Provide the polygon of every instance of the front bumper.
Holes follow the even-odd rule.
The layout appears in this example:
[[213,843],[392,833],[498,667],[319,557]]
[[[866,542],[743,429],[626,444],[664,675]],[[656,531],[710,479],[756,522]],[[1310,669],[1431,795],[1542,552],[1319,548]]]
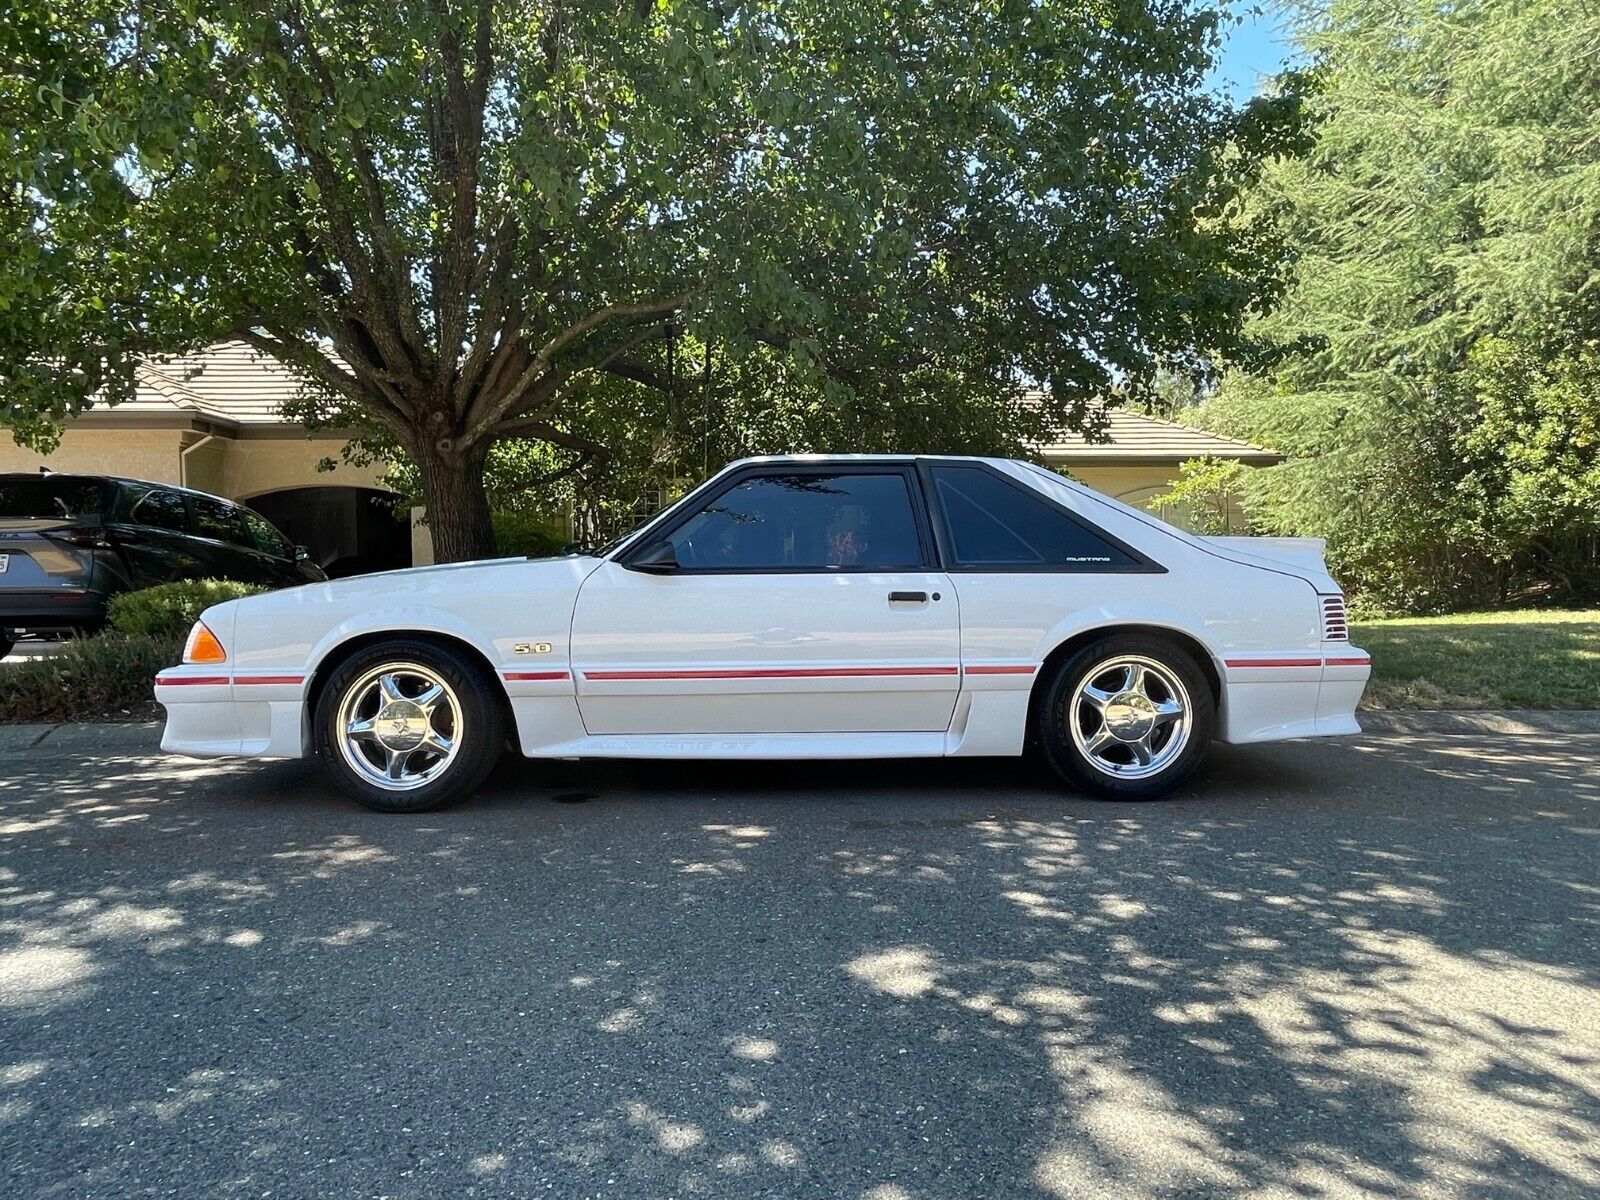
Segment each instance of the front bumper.
[[304,758],[309,739],[305,702],[306,679],[301,673],[233,672],[222,666],[190,664],[163,670],[155,680],[154,695],[168,713],[160,747],[165,751],[198,757],[243,756],[277,758]]

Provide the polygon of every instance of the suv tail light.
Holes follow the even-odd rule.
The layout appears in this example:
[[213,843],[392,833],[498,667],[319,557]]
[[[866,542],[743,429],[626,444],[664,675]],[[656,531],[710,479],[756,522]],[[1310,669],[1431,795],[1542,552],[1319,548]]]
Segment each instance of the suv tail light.
[[107,531],[99,527],[74,527],[72,528],[48,532],[44,536],[56,541],[76,546],[106,548],[112,544],[108,539]]
[[1322,611],[1323,641],[1348,641],[1349,637],[1345,598],[1341,594],[1321,597]]

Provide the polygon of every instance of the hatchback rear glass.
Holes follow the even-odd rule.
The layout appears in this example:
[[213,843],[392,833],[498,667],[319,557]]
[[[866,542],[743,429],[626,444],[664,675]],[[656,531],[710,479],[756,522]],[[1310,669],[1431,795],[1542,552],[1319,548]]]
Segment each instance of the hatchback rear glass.
[[45,518],[62,519],[96,517],[102,514],[105,490],[101,480],[56,476],[22,477],[0,477],[0,518]]

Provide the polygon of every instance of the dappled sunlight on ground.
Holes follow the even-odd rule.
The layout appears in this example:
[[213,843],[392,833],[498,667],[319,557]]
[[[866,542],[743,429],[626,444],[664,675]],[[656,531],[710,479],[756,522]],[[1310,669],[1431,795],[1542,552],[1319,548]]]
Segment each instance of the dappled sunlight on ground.
[[413,819],[382,818],[336,801],[306,765],[13,757],[0,768],[0,1153],[38,1195],[263,1194],[395,1195],[808,1195],[885,1200],[1057,1197],[1587,1196],[1600,1188],[1600,738],[1552,735],[1544,740],[1419,738],[1220,751],[1205,777],[1168,805],[1097,805],[1057,795],[1026,765],[988,763],[795,765],[791,768],[507,765],[471,805]]

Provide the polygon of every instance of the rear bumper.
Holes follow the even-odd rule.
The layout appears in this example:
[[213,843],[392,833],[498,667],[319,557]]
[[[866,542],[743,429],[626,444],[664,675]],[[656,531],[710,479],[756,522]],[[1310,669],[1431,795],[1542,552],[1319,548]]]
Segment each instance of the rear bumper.
[[1369,655],[1357,649],[1343,646],[1311,653],[1230,657],[1226,660],[1226,693],[1222,740],[1234,743],[1251,743],[1295,738],[1348,735],[1361,732],[1355,712],[1371,672]]
[[57,590],[0,590],[0,630],[18,630],[32,634],[64,631],[82,628],[97,628],[105,623],[108,596],[104,593],[86,590],[61,588]]
[[195,664],[169,668],[156,676],[154,698],[166,709],[167,717],[160,746],[165,751],[197,757],[244,756],[274,758],[297,758],[305,756],[308,732],[304,701],[305,679],[300,673],[231,672],[226,669]]

